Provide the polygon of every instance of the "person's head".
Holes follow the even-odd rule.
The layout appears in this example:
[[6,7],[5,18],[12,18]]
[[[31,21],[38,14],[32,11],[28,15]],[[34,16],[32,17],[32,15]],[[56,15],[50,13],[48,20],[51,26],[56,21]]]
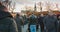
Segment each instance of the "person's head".
[[8,11],[7,7],[3,5],[0,3],[0,11],[8,12]]
[[60,14],[57,15],[58,21],[60,18]]
[[57,19],[60,20],[60,16],[58,16]]
[[58,18],[60,19],[60,15]]
[[47,15],[52,16],[53,14],[53,12],[51,11],[47,13],[49,14]]
[[43,17],[45,15],[42,14],[39,16]]
[[20,15],[19,16],[18,12],[16,16],[19,17]]

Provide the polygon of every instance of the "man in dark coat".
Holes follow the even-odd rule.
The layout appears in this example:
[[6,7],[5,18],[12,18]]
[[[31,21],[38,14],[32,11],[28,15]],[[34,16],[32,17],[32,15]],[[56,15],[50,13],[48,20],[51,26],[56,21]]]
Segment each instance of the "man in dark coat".
[[22,32],[22,28],[21,27],[23,24],[23,19],[17,12],[16,18],[15,19],[17,24],[18,30],[18,32]]
[[8,11],[7,13],[7,8],[1,4],[0,5],[0,32],[18,32],[17,28],[17,24],[16,23],[13,19],[10,13]]
[[32,25],[36,25],[37,23],[37,16],[36,16],[33,14],[32,14],[29,19],[29,24]]
[[[29,30],[30,30],[30,25],[37,25],[37,15],[36,17],[33,13],[31,16],[30,14],[29,21]],[[30,32],[30,31],[29,31],[29,32]]]
[[57,18],[53,16],[53,12],[49,12],[48,17],[47,15],[44,19],[44,29],[46,29],[46,31],[44,32],[57,32]]
[[44,15],[42,13],[38,18],[38,24],[39,24],[41,28],[41,32],[44,32],[44,22],[43,24]]

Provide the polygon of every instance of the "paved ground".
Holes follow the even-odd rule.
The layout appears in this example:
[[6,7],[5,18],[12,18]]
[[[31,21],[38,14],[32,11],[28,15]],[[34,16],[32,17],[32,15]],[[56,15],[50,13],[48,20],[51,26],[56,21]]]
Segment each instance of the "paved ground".
[[[22,25],[22,32],[26,32],[28,28],[28,24],[24,25],[24,28]],[[37,32],[41,32],[40,29],[40,27]]]

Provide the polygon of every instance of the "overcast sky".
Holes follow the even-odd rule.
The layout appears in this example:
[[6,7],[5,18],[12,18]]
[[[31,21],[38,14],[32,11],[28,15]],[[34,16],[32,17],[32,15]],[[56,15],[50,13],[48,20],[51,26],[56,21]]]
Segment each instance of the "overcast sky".
[[60,0],[15,0],[14,1],[12,0],[14,2],[15,1],[16,3],[16,9],[14,10],[21,10],[21,7],[22,9],[25,5],[30,6],[28,5],[33,6],[35,3],[40,2],[46,2],[47,1],[52,3],[56,3],[60,4]]
[[45,1],[54,2],[60,2],[60,0],[16,0],[16,2],[19,2],[21,4],[33,4],[35,2]]

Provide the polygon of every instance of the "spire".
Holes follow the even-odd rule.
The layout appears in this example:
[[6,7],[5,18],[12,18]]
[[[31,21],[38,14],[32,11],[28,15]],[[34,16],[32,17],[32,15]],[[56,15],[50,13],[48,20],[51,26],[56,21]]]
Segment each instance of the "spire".
[[42,3],[40,1],[40,9],[42,13]]
[[58,4],[56,2],[56,8],[58,8]]
[[36,2],[34,6],[34,11],[36,11]]

